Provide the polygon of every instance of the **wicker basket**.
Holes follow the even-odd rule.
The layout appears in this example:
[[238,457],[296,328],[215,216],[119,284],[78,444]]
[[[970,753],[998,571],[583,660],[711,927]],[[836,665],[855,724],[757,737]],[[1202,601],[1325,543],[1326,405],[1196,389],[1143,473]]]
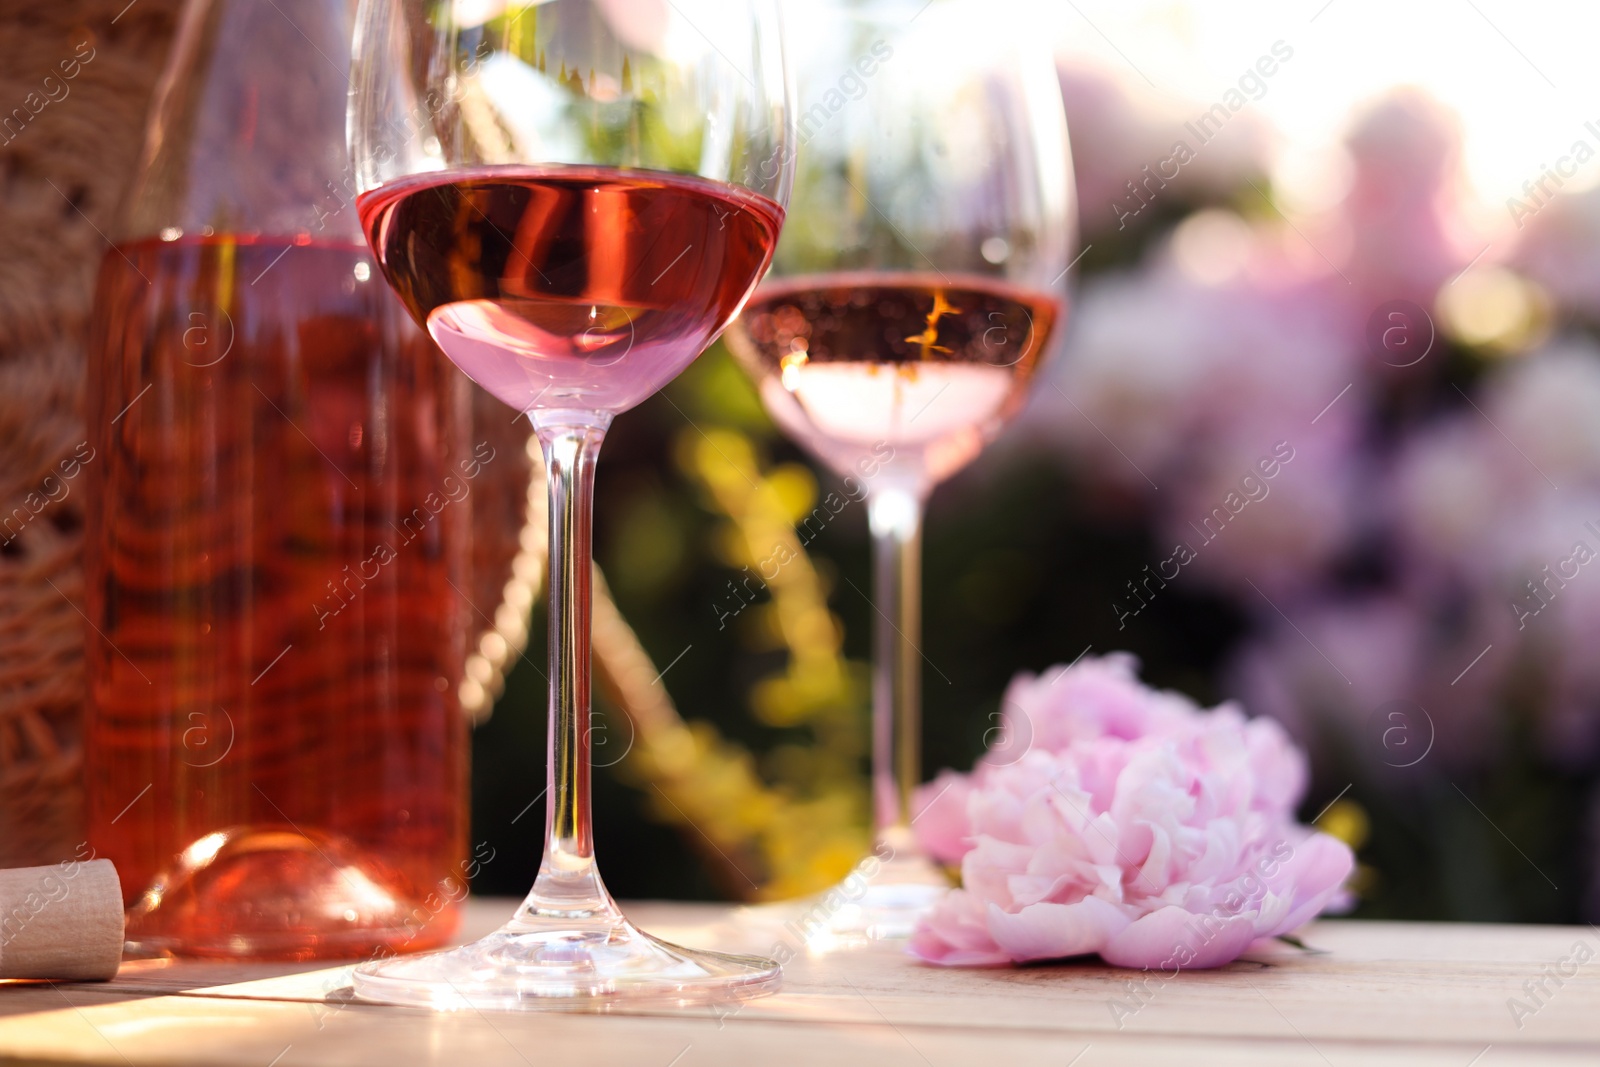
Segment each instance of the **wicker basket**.
[[[81,551],[83,502],[73,483],[59,479],[58,464],[86,440],[80,414],[84,332],[104,237],[141,143],[144,112],[176,22],[179,0],[144,0],[120,15],[122,2],[69,2],[0,8],[0,226],[8,238],[0,244],[0,541],[0,738],[0,866],[48,862],[71,854],[83,836],[80,717],[83,703]],[[65,79],[60,64],[77,60],[76,77]]]
[[[145,114],[183,5],[181,0],[60,0],[50,3],[0,6],[0,234],[0,414],[0,867],[50,862],[72,855],[83,839],[81,716],[84,699],[81,547],[83,504],[78,484],[62,476],[59,464],[86,444],[81,414],[85,335],[97,265],[140,148]],[[504,406],[478,391],[473,440],[491,442],[500,458],[474,487],[473,605],[481,626],[462,696],[468,712],[483,717],[500,689],[502,667],[516,659],[527,636],[527,614],[540,580],[544,541],[540,486],[531,487],[526,422],[519,431]]]

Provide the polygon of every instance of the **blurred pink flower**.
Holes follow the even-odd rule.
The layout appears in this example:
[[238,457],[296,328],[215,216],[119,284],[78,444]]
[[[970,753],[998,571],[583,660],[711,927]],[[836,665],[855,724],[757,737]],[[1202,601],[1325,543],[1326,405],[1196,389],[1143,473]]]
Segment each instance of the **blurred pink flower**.
[[[1349,543],[1361,510],[1353,505],[1361,472],[1361,424],[1368,393],[1360,349],[1351,345],[1330,290],[1282,272],[1271,287],[1244,278],[1213,284],[1192,276],[1179,258],[1136,274],[1116,276],[1089,286],[1080,302],[1074,335],[1027,417],[1033,432],[1062,441],[1079,472],[1089,483],[1143,495],[1155,513],[1164,556],[1183,545],[1196,561],[1182,570],[1216,586],[1255,596],[1247,578],[1270,594],[1315,582],[1323,566]],[[1247,260],[1269,256],[1252,237]],[[1275,451],[1293,460],[1271,464]],[[1264,459],[1274,475],[1262,478]]]
[[[1164,545],[1186,545],[1194,554],[1192,572],[1202,581],[1246,597],[1286,595],[1322,581],[1324,566],[1346,549],[1364,520],[1359,489],[1364,466],[1353,425],[1330,414],[1317,426],[1256,416],[1213,445],[1205,470],[1176,485],[1158,520]],[[1273,478],[1262,477],[1261,462],[1278,471]]]
[[964,882],[921,920],[910,951],[927,961],[950,965],[987,965],[1097,953],[1113,965],[1168,968],[1215,967],[1235,958],[1255,940],[1288,932],[1321,912],[1339,892],[1354,863],[1346,845],[1293,823],[1292,809],[1305,787],[1305,759],[1271,720],[1248,720],[1231,704],[1205,713],[1185,697],[1140,686],[1132,656],[1115,655],[1014,682],[1006,695],[1004,735],[969,776],[945,774],[925,788],[917,826],[925,844],[944,860],[960,859]]
[[[1421,681],[1432,662],[1457,672],[1481,650],[1494,645],[1463,683],[1438,696],[1442,744],[1462,738],[1461,756],[1482,759],[1495,755],[1488,719],[1506,698],[1505,686],[1516,680],[1532,707],[1546,756],[1561,764],[1583,763],[1600,751],[1600,663],[1592,654],[1593,636],[1600,623],[1600,572],[1579,558],[1600,558],[1600,346],[1588,340],[1563,337],[1488,374],[1475,400],[1478,410],[1464,408],[1415,432],[1396,460],[1387,491],[1401,567],[1411,600],[1456,603],[1451,631],[1457,638],[1455,648],[1421,647],[1407,693],[1427,707]],[[1516,666],[1535,667],[1512,679]],[[1443,689],[1437,677],[1429,679],[1435,693]]]
[[[1242,115],[1230,125],[1228,136],[1200,145],[1182,128],[1203,106],[1146,89],[1142,83],[1111,70],[1081,65],[1062,66],[1059,75],[1071,135],[1081,227],[1088,239],[1115,235],[1122,228],[1121,215],[1139,202],[1127,184],[1147,182],[1146,166],[1158,171],[1173,156],[1175,141],[1184,140],[1195,153],[1176,178],[1156,194],[1157,203],[1164,197],[1168,205],[1226,199],[1249,177],[1265,172],[1269,146],[1268,128],[1253,115]],[[1140,219],[1156,219],[1157,211]]]
[[1577,193],[1566,193],[1540,207],[1535,218],[1523,220],[1521,241],[1513,260],[1514,265],[1540,284],[1563,307],[1576,309],[1592,320],[1600,316],[1600,188]]
[[[1401,298],[1432,307],[1436,291],[1480,250],[1460,211],[1460,134],[1454,114],[1419,92],[1401,89],[1377,100],[1355,117],[1346,140],[1351,184],[1342,199],[1300,222],[1252,221],[1216,208],[1188,218],[1132,272],[1102,278],[1084,288],[1069,343],[1026,417],[1028,427],[1063,444],[1083,479],[1111,501],[1142,497],[1150,509],[1168,581],[1177,561],[1184,577],[1253,600],[1308,595],[1326,583],[1329,570],[1379,526],[1381,501],[1371,488],[1381,457],[1373,449],[1369,416],[1375,398],[1430,371],[1389,367],[1371,350],[1368,323],[1381,304]],[[1295,457],[1273,481],[1259,477],[1257,465],[1281,446]],[[1077,90],[1086,99],[1100,99],[1092,83]]]
[[1356,761],[1397,786],[1423,783],[1422,775],[1389,776],[1381,766],[1411,768],[1413,751],[1392,751],[1384,739],[1396,736],[1382,710],[1392,703],[1408,705],[1430,733],[1425,746],[1430,762],[1452,770],[1489,763],[1503,754],[1508,706],[1525,706],[1546,759],[1561,765],[1584,765],[1600,752],[1600,661],[1592,654],[1593,636],[1600,626],[1600,569],[1584,561],[1600,559],[1600,345],[1564,336],[1487,374],[1468,405],[1410,430],[1369,492],[1372,526],[1383,531],[1392,574],[1383,591],[1342,592],[1325,585],[1276,603],[1294,623],[1269,610],[1260,610],[1258,632],[1234,657],[1228,688],[1259,712],[1276,717],[1302,744],[1336,736],[1351,744]]
[[1469,232],[1461,206],[1460,123],[1455,113],[1419,89],[1398,89],[1379,99],[1358,116],[1345,142],[1354,170],[1351,189],[1341,209],[1352,243],[1344,268],[1364,302],[1363,313],[1382,301],[1406,298],[1430,307],[1438,287],[1463,268],[1486,244],[1482,236]]
[[[1514,658],[1511,617],[1500,605],[1462,598],[1458,589],[1442,587],[1433,591],[1406,590],[1350,595],[1327,593],[1280,605],[1293,623],[1273,613],[1261,613],[1259,634],[1238,650],[1227,674],[1226,688],[1259,712],[1279,720],[1296,740],[1309,746],[1337,738],[1344,766],[1361,766],[1371,781],[1400,786],[1431,782],[1425,773],[1437,767],[1456,768],[1476,764],[1497,740],[1496,693]],[[1390,774],[1384,767],[1408,771],[1403,775]],[[1426,760],[1424,771],[1409,771]]]
[[[1189,470],[1198,453],[1205,457],[1215,444],[1266,450],[1291,429],[1304,430],[1359,373],[1362,355],[1348,346],[1335,308],[1309,287],[1266,289],[1241,281],[1217,284],[1197,280],[1176,264],[1163,264],[1138,273],[1109,276],[1088,287],[1080,298],[1072,336],[1030,416],[1036,431],[1062,438],[1090,478],[1136,486]],[[1320,419],[1313,433],[1327,433],[1360,408],[1364,395],[1345,396]]]

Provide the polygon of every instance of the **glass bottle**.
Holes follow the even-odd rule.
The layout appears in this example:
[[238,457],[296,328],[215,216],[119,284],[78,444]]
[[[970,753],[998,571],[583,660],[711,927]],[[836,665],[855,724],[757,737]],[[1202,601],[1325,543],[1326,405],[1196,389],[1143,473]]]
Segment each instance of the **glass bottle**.
[[360,235],[343,132],[354,4],[341,0],[190,0],[149,120],[143,157],[99,276],[87,387],[91,485],[86,556],[88,643],[87,783],[91,847],[118,865],[129,907],[129,940],[147,949],[192,955],[273,958],[347,957],[436,946],[453,934],[466,881],[486,857],[466,854],[466,728],[459,700],[468,638],[469,493],[494,451],[470,446],[470,385],[438,353],[386,288]]

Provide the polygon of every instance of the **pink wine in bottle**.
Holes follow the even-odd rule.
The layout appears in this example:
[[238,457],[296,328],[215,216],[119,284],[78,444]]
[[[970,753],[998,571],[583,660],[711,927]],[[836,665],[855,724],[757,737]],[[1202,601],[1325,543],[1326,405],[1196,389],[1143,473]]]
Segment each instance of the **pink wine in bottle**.
[[778,204],[734,185],[656,172],[574,166],[505,166],[404,178],[360,197],[362,224],[392,286],[441,347],[469,376],[513,408],[621,412],[638,404],[675,376],[710,344],[740,308],[768,263],[784,216]]
[[220,235],[127,241],[106,253],[99,278],[88,392],[95,459],[85,465],[90,510],[85,565],[89,702],[86,770],[90,844],[117,865],[128,898],[130,940],[191,955],[313,958],[436,946],[454,931],[466,856],[466,728],[459,702],[468,625],[460,593],[470,549],[466,492],[491,452],[468,453],[468,387],[394,301],[359,243]]

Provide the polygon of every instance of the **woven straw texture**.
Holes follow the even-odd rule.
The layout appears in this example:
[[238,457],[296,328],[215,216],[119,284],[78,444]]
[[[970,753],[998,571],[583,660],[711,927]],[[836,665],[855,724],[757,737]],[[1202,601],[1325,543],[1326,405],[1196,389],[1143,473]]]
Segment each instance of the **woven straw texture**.
[[140,0],[124,12],[125,0],[69,0],[47,4],[7,4],[0,8],[0,234],[0,401],[0,657],[0,867],[48,862],[71,854],[83,835],[80,720],[84,694],[81,549],[83,503],[78,483],[62,477],[61,462],[87,446],[81,415],[85,333],[95,274],[123,188],[140,148],[143,117],[182,6],[175,0]]

